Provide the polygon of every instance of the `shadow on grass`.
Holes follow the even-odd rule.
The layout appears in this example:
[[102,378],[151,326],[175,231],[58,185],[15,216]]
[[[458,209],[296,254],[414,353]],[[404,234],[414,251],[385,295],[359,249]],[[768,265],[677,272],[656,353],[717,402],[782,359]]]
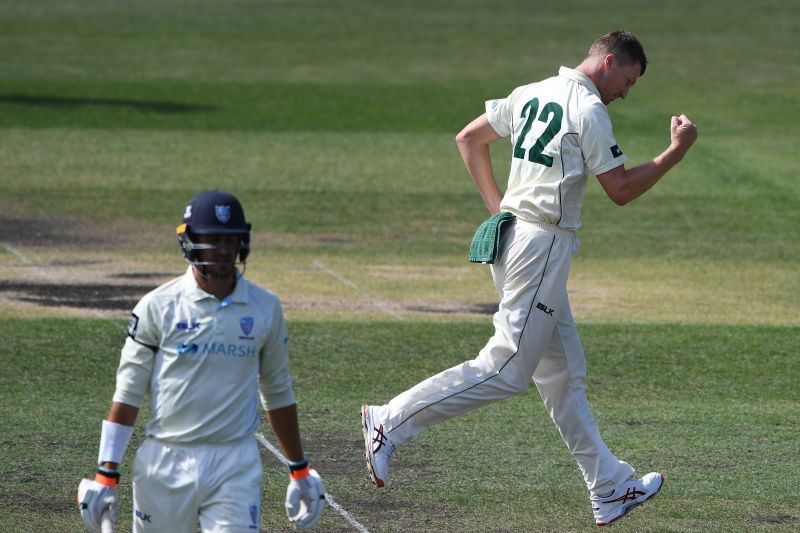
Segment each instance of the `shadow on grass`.
[[81,284],[35,283],[24,283],[5,281],[0,281],[0,293],[9,293],[17,300],[48,307],[67,307],[114,310],[131,310],[140,298],[156,286],[150,285]]
[[47,108],[70,108],[84,106],[103,106],[128,108],[143,112],[153,112],[167,114],[174,114],[215,111],[220,108],[210,105],[188,104],[166,101],[148,101],[125,99],[40,96],[17,94],[0,95],[0,102],[18,105],[23,105]]

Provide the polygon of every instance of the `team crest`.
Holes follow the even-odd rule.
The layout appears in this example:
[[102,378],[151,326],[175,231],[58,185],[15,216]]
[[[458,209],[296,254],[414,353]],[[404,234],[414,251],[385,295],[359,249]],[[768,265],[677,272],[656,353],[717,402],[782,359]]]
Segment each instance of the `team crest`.
[[253,329],[254,325],[254,317],[244,317],[240,319],[240,326],[245,336],[249,336]]
[[215,207],[215,215],[218,221],[223,224],[227,223],[231,217],[231,210],[229,205],[219,205]]

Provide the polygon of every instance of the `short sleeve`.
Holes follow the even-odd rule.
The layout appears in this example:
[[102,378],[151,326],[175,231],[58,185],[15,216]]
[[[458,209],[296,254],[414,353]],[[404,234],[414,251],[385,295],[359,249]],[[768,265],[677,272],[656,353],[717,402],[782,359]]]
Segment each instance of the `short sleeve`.
[[294,404],[296,400],[292,387],[292,380],[289,372],[288,353],[289,355],[288,334],[280,302],[276,302],[273,313],[273,317],[264,347],[261,353],[259,388],[265,410],[274,410]]
[[155,358],[160,342],[153,299],[148,295],[141,300],[134,309],[129,320],[127,330],[128,336],[122,349],[116,380],[116,389],[114,394],[113,401],[139,407],[148,391]]
[[581,111],[581,148],[587,169],[595,176],[613,169],[625,163],[628,159],[619,147],[613,135],[611,120],[605,107],[598,100],[598,102]]
[[512,109],[513,105],[511,95],[510,97],[499,99],[486,101],[485,106],[486,114],[488,121],[497,134],[503,137],[508,137],[512,132]]

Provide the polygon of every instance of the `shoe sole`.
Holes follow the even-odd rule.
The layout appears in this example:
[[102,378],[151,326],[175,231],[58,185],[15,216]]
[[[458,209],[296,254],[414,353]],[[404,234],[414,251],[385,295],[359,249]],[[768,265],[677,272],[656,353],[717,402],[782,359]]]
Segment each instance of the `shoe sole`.
[[367,404],[363,404],[361,410],[362,430],[365,446],[365,453],[367,464],[367,469],[371,479],[378,488],[382,488],[385,484],[384,480],[377,477],[373,464],[373,455],[371,447],[370,428],[372,425],[369,413],[369,407]]
[[664,478],[663,474],[659,473],[660,479],[660,483],[658,487],[653,491],[642,498],[641,500],[632,502],[630,505],[624,508],[621,514],[608,522],[596,522],[596,525],[600,527],[611,525],[626,515],[628,511],[648,501],[653,497],[660,491],[663,486],[665,478]]

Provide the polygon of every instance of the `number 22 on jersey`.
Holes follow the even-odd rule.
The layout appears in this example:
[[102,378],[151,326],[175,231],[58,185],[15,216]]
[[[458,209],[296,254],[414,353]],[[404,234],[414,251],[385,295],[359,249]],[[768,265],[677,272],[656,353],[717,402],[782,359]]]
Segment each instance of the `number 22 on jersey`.
[[[527,152],[527,159],[531,162],[540,164],[552,168],[553,158],[543,153],[544,149],[560,130],[563,113],[562,107],[554,102],[549,102],[542,107],[538,120],[546,124],[546,128]],[[521,112],[521,118],[526,118],[525,123],[514,147],[513,157],[526,160],[526,149],[522,146],[528,135],[539,108],[539,98],[534,98],[526,103]]]

